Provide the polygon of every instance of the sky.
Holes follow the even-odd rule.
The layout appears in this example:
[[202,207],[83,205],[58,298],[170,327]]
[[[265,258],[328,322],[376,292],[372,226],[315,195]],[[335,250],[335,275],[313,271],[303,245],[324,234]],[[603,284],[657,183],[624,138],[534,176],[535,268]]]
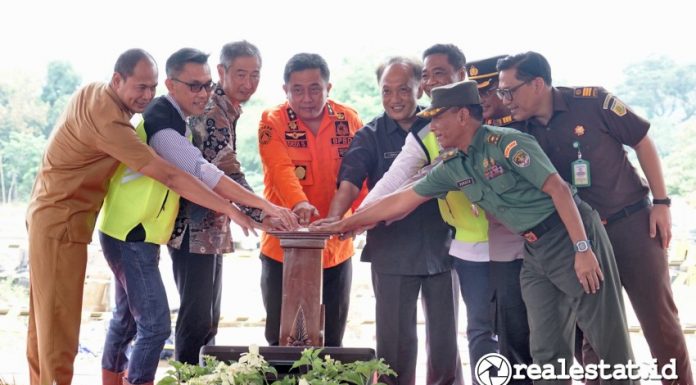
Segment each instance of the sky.
[[56,0],[11,0],[3,5],[3,20],[0,24],[1,76],[43,76],[48,61],[57,60],[70,61],[82,76],[84,82],[107,80],[111,75],[114,61],[121,52],[131,47],[141,47],[152,53],[162,68],[168,56],[181,47],[190,46],[211,53],[211,65],[216,65],[220,47],[226,42],[245,39],[259,46],[264,60],[259,93],[282,99],[282,69],[288,58],[298,52],[316,52],[325,57],[331,68],[339,65],[344,57],[367,55],[377,61],[392,55],[419,56],[424,49],[435,43],[454,43],[462,49],[469,60],[533,50],[544,54],[550,62],[556,85],[601,85],[610,89],[621,81],[625,66],[652,56],[668,55],[680,63],[696,63],[692,13],[684,9],[686,2],[671,1],[647,2],[621,0],[549,1],[536,0],[526,1],[501,0],[494,2],[462,0],[425,1],[357,0],[343,2],[304,0],[282,1],[185,1],[135,0],[110,1]]

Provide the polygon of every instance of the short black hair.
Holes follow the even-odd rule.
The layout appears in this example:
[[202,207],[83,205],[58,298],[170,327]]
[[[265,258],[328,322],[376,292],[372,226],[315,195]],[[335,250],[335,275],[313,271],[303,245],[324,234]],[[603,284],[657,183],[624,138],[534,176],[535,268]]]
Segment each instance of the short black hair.
[[385,69],[389,66],[393,64],[402,64],[410,67],[412,72],[412,76],[416,82],[420,81],[422,70],[422,64],[420,61],[413,59],[399,56],[395,56],[390,58],[386,61],[379,65],[376,71],[376,75],[378,83],[380,82]]
[[322,79],[326,82],[329,82],[330,74],[327,62],[318,54],[310,53],[298,53],[290,58],[286,64],[284,71],[284,81],[286,85],[289,81],[290,77],[292,73],[310,69],[319,69],[321,74]]
[[146,51],[139,48],[132,48],[119,55],[114,67],[114,72],[119,73],[122,78],[126,79],[133,74],[135,66],[143,59],[148,59],[156,66],[156,60]]
[[537,77],[541,77],[548,86],[552,85],[552,79],[550,66],[546,58],[537,52],[530,51],[508,56],[497,61],[497,71],[516,69],[516,79],[523,81],[530,81]]
[[254,45],[245,40],[225,44],[221,49],[220,62],[227,70],[232,62],[239,57],[245,57],[249,56],[258,58],[260,64],[263,63],[259,49]]
[[203,64],[207,64],[209,55],[197,49],[191,48],[182,48],[175,52],[167,59],[165,69],[168,79],[177,76],[182,71],[184,66],[189,63]]
[[438,54],[442,54],[446,55],[449,63],[456,71],[465,68],[466,62],[466,58],[463,52],[456,45],[452,44],[435,44],[424,51],[422,57],[423,61],[427,57],[431,55]]

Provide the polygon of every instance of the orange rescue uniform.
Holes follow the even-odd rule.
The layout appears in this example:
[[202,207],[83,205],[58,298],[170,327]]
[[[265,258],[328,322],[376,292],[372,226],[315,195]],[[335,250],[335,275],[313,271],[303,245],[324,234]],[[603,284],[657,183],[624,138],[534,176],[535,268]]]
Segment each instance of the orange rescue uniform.
[[[321,124],[316,135],[300,120],[287,102],[265,111],[262,116],[259,128],[259,147],[264,174],[265,198],[278,205],[292,209],[297,204],[302,201],[307,201],[318,209],[321,218],[326,217],[332,199],[337,189],[337,177],[343,155],[348,149],[355,133],[363,125],[356,111],[349,107],[328,99]],[[351,257],[354,252],[351,238],[342,241],[337,238],[330,238],[323,252],[323,267],[328,268],[338,265]],[[261,239],[261,253],[275,260],[283,262],[283,251],[277,238],[264,233]]]

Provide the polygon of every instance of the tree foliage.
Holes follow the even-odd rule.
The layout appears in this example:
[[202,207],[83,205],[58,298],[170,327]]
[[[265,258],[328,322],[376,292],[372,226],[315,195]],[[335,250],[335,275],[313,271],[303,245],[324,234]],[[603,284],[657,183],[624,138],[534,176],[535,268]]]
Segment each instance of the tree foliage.
[[672,59],[663,56],[649,58],[643,61],[628,66],[624,71],[625,79],[617,89],[623,100],[633,107],[643,111],[648,119],[659,118],[671,118],[683,122],[696,116],[696,64],[678,65]]

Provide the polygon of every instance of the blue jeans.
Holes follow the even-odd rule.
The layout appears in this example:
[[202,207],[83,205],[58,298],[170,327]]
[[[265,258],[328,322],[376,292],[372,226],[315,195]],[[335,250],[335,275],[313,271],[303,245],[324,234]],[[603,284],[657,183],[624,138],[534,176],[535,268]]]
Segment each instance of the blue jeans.
[[466,307],[467,319],[467,336],[469,348],[470,364],[472,371],[480,358],[489,353],[497,352],[498,344],[493,331],[493,324],[490,303],[490,262],[472,262],[453,257],[453,266],[458,274],[462,296]]
[[[171,323],[167,298],[158,267],[160,245],[142,242],[123,242],[100,232],[100,241],[104,255],[115,277],[115,307],[105,342],[102,360],[102,368],[114,372],[128,371],[128,381],[133,384],[141,384],[153,381],[164,344],[171,332]],[[135,342],[130,353],[130,358],[126,354],[129,346],[135,337]]]

